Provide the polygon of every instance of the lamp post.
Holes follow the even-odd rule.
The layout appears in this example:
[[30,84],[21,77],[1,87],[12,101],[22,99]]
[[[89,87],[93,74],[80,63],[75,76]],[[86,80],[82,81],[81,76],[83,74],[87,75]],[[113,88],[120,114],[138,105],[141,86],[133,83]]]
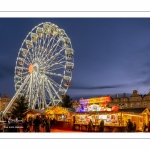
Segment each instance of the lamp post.
[[2,119],[2,114],[3,114],[1,110],[0,115],[0,122]]
[[[123,106],[126,104],[119,104],[119,107],[120,105],[122,110],[122,105]],[[122,124],[122,111],[121,112],[121,126]]]

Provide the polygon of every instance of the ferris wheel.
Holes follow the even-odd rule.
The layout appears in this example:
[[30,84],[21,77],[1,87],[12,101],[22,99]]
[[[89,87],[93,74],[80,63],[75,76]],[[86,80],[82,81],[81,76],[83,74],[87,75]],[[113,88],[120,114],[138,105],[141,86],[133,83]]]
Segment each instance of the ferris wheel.
[[46,108],[50,105],[55,105],[59,104],[62,100],[60,95],[64,95],[67,91],[71,83],[73,69],[74,67],[74,51],[72,48],[71,41],[63,29],[61,29],[56,25],[50,22],[46,22],[38,25],[33,28],[28,34],[24,40],[19,51],[18,56],[16,61],[15,74],[14,78],[16,94],[21,95],[23,94],[29,101],[29,108],[34,109],[37,105],[40,110]]

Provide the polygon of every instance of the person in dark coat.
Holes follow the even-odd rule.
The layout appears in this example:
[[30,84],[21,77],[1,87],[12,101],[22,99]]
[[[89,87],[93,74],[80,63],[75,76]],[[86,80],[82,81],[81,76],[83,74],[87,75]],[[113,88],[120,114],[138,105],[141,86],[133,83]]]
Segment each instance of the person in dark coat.
[[133,132],[136,132],[136,123],[134,121],[133,126]]
[[27,120],[25,120],[27,119],[23,120],[22,127],[23,125],[23,132],[27,132]]
[[45,124],[46,132],[50,132],[50,123],[48,123],[47,119]]
[[142,128],[144,133],[145,131],[146,133],[146,129],[147,127],[145,122],[144,121]]
[[40,130],[40,126],[41,122],[38,116],[37,116],[35,120],[34,118],[34,121],[33,124],[34,122],[35,132],[39,132]]
[[130,119],[128,119],[127,126],[127,132],[132,132],[133,126],[133,124]]
[[149,120],[148,127],[148,132],[150,132],[150,122]]
[[93,124],[91,118],[88,124],[88,132],[92,132]]
[[103,118],[100,122],[99,128],[99,132],[104,132],[104,122]]

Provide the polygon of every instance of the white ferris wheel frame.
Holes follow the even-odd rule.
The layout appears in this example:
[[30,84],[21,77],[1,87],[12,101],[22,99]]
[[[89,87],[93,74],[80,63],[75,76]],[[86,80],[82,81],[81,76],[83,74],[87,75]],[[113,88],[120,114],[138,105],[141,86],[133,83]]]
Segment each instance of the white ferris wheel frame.
[[24,40],[18,53],[18,56],[16,61],[15,74],[14,78],[15,86],[16,93],[9,104],[7,106],[3,113],[6,113],[12,104],[19,95],[25,95],[29,102],[29,108],[34,109],[37,104],[39,109],[44,109],[51,105],[56,105],[62,102],[61,95],[65,95],[71,83],[73,69],[74,67],[74,51],[72,47],[71,41],[63,29],[58,28],[58,26],[50,22],[44,22],[34,27],[28,34]]

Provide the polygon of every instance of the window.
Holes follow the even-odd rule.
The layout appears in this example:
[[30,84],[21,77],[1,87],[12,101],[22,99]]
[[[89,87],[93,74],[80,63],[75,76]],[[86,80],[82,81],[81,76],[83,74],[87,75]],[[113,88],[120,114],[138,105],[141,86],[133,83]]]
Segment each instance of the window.
[[141,105],[138,103],[135,105],[138,107]]
[[129,105],[132,107],[133,107],[133,104]]
[[143,105],[145,108],[146,104],[146,103],[144,103]]

